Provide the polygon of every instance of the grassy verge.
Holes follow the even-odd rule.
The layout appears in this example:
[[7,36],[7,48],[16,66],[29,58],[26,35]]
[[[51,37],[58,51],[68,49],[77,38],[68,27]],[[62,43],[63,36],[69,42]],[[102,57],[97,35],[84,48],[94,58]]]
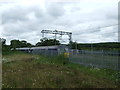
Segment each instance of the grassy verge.
[[81,66],[77,64],[73,64],[68,62],[68,60],[61,55],[60,56],[52,57],[49,58],[44,56],[34,55],[27,54],[21,53],[17,52],[19,53],[9,54],[11,55],[5,55],[4,58],[13,60],[12,61],[12,62],[3,63],[3,85],[2,83],[3,88],[114,88],[118,87],[117,83],[115,81],[117,76],[113,76],[117,73],[115,71],[89,68]]
[[113,70],[109,69],[105,69],[93,68],[85,67],[78,64],[70,63],[69,60],[65,60],[68,58],[64,58],[63,55],[59,55],[61,56],[49,58],[45,57],[40,57],[43,59],[38,60],[37,63],[41,63],[54,64],[62,65],[63,66],[73,70],[77,70],[80,71],[85,74],[88,75],[98,78],[106,79],[112,81],[113,82],[118,86],[120,86],[120,77],[119,79],[120,75],[120,72]]
[[76,64],[71,63],[73,64],[68,64],[67,66],[68,68],[80,70],[82,72],[83,72],[88,75],[93,76],[97,78],[107,79],[108,80],[115,83],[116,85],[120,86],[120,77],[119,79],[120,75],[120,72],[109,69],[105,69],[93,68],[86,67]]

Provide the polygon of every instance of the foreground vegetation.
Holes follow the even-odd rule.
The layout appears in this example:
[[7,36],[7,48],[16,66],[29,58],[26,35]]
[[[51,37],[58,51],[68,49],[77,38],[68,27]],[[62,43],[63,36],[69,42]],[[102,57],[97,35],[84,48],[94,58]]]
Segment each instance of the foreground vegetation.
[[70,63],[69,60],[61,55],[60,56],[52,57],[49,58],[44,56],[38,55],[32,55],[24,53],[18,52],[12,52],[11,54],[7,54],[3,56],[3,78],[3,85],[2,83],[3,88],[115,88],[119,87],[119,82],[118,75],[119,73],[115,71],[106,69],[89,68],[81,66],[77,64]]

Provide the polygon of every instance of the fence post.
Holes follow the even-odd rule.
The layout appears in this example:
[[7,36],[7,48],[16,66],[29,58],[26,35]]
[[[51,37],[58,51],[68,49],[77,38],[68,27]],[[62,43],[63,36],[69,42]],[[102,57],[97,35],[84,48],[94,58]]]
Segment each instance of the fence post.
[[2,89],[2,38],[0,38],[0,89]]
[[104,67],[103,60],[104,62],[103,53],[103,48],[101,54],[102,52],[102,55],[101,66]]

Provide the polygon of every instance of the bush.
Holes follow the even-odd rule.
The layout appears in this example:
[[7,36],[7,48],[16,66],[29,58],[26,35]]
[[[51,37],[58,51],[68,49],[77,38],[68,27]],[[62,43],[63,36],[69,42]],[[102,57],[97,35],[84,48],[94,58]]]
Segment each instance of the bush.
[[6,45],[2,45],[2,55],[6,55],[11,53],[10,48],[10,46]]

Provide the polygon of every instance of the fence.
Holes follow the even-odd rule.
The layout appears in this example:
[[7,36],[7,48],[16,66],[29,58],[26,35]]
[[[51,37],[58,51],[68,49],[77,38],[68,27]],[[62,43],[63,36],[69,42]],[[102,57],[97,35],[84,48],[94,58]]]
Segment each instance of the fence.
[[102,51],[104,50],[99,51],[95,51],[91,50],[93,51],[78,50],[72,50],[71,49],[70,54],[69,60],[72,62],[80,64],[86,66],[94,67],[101,68],[105,68],[117,70],[120,70],[120,68],[118,68],[119,63],[118,62],[120,55],[120,53],[116,51],[117,52],[113,51],[115,52],[111,51]]

